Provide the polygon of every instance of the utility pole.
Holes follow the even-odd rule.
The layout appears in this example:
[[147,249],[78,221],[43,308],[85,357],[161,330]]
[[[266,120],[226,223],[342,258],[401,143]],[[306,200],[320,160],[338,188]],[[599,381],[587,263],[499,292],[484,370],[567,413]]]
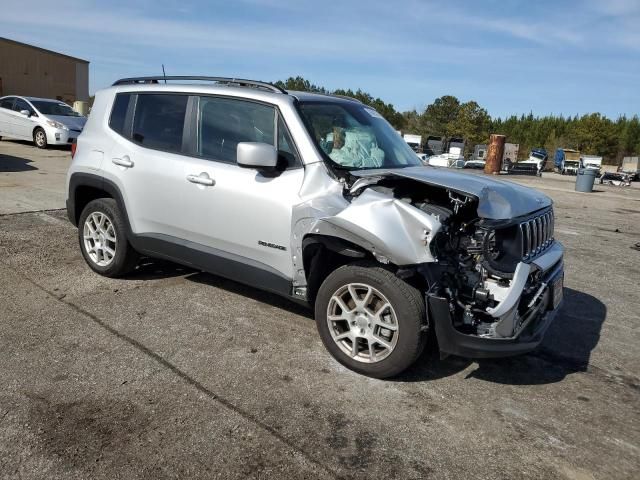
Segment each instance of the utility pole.
[[504,150],[504,146],[506,137],[504,135],[492,134],[490,137],[490,141],[488,149],[487,158],[485,164],[484,173],[489,174],[499,174],[501,167]]

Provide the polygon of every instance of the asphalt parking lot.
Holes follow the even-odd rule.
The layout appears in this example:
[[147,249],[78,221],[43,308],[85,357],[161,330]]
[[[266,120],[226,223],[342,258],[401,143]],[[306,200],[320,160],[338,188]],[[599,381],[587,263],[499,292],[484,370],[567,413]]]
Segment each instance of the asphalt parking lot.
[[0,141],[0,477],[5,478],[416,478],[544,478],[587,479],[636,478],[640,469],[640,345],[638,288],[640,265],[640,188],[601,186],[592,194],[573,193],[572,179],[553,174],[512,179],[541,189],[556,201],[556,236],[566,247],[565,305],[541,347],[531,354],[510,359],[474,361],[453,356],[443,360],[428,352],[407,374],[391,381],[372,380],[346,370],[331,358],[320,342],[310,312],[277,297],[210,275],[163,262],[147,261],[128,278],[113,280],[97,276],[83,263],[75,231],[64,213],[64,176],[70,159],[68,150],[39,151],[27,143]]

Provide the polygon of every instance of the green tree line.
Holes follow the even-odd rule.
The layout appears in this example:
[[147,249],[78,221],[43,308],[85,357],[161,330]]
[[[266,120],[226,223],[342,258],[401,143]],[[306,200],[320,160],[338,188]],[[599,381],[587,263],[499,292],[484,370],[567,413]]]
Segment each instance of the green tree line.
[[520,144],[520,157],[526,157],[531,148],[543,147],[552,154],[559,147],[578,149],[581,153],[603,156],[607,164],[619,164],[623,156],[640,155],[640,121],[637,115],[630,117],[622,116],[612,120],[599,113],[571,116],[536,116],[532,114],[493,119],[476,101],[462,102],[454,96],[443,96],[436,99],[422,111],[398,112],[394,106],[361,90],[341,89],[330,91],[299,76],[276,82],[278,86],[287,89],[353,97],[374,108],[389,121],[393,127],[403,132],[422,135],[424,140],[429,135],[466,138],[466,153],[472,151],[474,145],[488,143],[490,133],[506,135],[508,142]]

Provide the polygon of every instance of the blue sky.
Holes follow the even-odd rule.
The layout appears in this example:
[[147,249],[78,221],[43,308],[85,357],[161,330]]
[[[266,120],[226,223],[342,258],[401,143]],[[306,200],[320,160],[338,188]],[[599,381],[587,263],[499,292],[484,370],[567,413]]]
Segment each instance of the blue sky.
[[466,1],[443,0],[407,1],[251,0],[203,1],[145,0],[141,1],[3,0],[0,17],[0,35],[90,60],[90,92],[107,86],[119,77],[160,74],[163,62],[169,74],[194,74],[243,77],[274,81],[298,74],[328,88],[360,88],[395,105],[399,110],[420,109],[441,95],[452,94],[463,100],[476,100],[494,116],[533,112],[536,116],[550,113],[570,115],[598,111],[611,116],[640,114],[640,0],[584,0],[530,1],[502,0]]

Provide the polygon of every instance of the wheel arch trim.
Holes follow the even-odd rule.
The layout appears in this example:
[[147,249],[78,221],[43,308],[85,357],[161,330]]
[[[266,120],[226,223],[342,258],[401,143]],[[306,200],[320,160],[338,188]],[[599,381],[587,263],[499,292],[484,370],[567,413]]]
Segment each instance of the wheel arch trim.
[[124,217],[127,231],[127,236],[130,237],[132,232],[126,207],[123,196],[118,186],[113,182],[99,175],[83,172],[75,172],[70,176],[69,185],[69,192],[67,202],[67,214],[69,219],[74,226],[78,226],[78,221],[81,213],[77,208],[76,200],[78,189],[82,187],[91,187],[103,191],[115,200]]

